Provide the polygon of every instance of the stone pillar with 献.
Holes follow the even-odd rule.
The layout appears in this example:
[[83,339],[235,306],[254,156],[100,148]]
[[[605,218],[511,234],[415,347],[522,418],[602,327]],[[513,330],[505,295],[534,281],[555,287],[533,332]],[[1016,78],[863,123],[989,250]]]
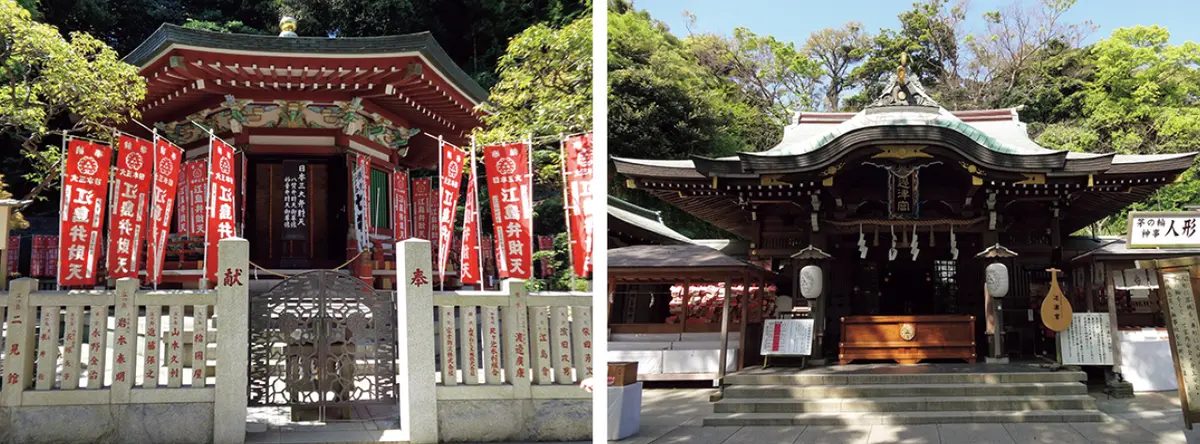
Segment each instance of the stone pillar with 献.
[[396,243],[397,277],[397,350],[399,398],[398,403],[400,429],[409,431],[409,442],[416,444],[438,442],[438,417],[436,405],[435,362],[434,314],[431,245],[429,241],[415,238]]
[[217,444],[230,443],[241,443],[245,442],[248,389],[248,374],[249,312],[248,271],[249,243],[245,239],[234,237],[221,240],[218,247],[217,296],[215,318],[221,327],[216,356],[217,367],[215,389],[213,442]]

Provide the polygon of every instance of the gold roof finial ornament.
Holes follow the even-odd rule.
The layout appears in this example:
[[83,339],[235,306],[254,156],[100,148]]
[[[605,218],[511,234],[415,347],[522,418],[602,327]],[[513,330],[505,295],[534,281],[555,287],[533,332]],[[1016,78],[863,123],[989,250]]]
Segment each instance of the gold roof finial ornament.
[[278,37],[290,38],[294,38],[298,36],[295,32],[297,26],[297,22],[295,18],[287,16],[283,16],[280,21],[280,27],[281,31]]
[[904,84],[905,82],[907,63],[907,53],[902,53],[900,57],[900,65],[898,69],[898,79],[900,84]]

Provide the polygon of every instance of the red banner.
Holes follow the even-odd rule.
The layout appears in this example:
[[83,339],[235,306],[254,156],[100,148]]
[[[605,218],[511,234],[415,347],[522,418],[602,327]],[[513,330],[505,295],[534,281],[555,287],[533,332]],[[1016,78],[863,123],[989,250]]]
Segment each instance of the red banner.
[[495,253],[493,239],[489,236],[483,236],[481,240],[481,251],[483,255],[484,271],[484,275],[489,275],[494,269],[494,265]]
[[484,148],[484,153],[488,182],[488,193],[491,204],[494,231],[498,244],[499,260],[497,261],[501,278],[529,279],[532,275],[531,259],[532,255],[532,187],[529,162],[530,148],[528,144],[522,142],[504,145],[488,146]]
[[370,178],[371,172],[369,157],[356,153],[354,160],[353,193],[354,197],[356,238],[359,250],[364,251],[372,245],[370,240],[371,228]]
[[207,203],[206,242],[205,262],[206,276],[209,282],[217,282],[218,245],[220,240],[235,236],[235,207],[234,148],[214,137],[210,140],[209,163],[209,198]]
[[462,234],[462,247],[460,255],[460,264],[459,273],[461,283],[465,285],[477,285],[480,281],[481,264],[478,252],[478,229],[476,176],[473,168],[468,183],[465,197],[466,201],[464,213],[464,226]]
[[8,254],[7,259],[7,267],[8,275],[11,276],[18,274],[19,264],[20,240],[20,236],[10,236],[8,242],[7,250]]
[[206,235],[206,208],[207,202],[206,191],[208,168],[206,160],[199,160],[188,163],[188,188],[190,196],[188,202],[191,208],[189,217],[190,221],[188,235],[192,237],[200,237]]
[[412,179],[413,228],[413,237],[426,240],[430,240],[429,226],[430,214],[429,215],[430,202],[432,198],[432,179],[427,177]]
[[139,262],[145,227],[146,212],[149,202],[149,177],[152,170],[154,156],[153,147],[150,141],[122,135],[118,138],[117,161],[113,178],[115,194],[110,212],[108,251],[106,265],[109,277],[115,279],[131,277],[138,278]]
[[443,144],[441,151],[442,158],[440,176],[440,186],[438,218],[438,266],[439,274],[444,278],[446,266],[452,246],[458,199],[462,180],[462,167],[466,153],[448,144]]
[[178,171],[177,180],[177,193],[176,208],[178,224],[177,233],[187,234],[191,232],[190,223],[190,195],[189,176],[190,164],[182,164]]
[[32,245],[30,269],[30,277],[43,277],[52,276],[57,258],[56,252],[57,240],[56,236],[42,235],[34,235],[32,241]]
[[[552,265],[552,255],[551,257],[540,259],[541,277],[543,278],[547,278],[553,275],[555,271]],[[538,236],[538,251],[554,251],[554,240],[553,236]]]
[[409,183],[408,172],[404,170],[396,170],[392,175],[392,191],[393,217],[392,221],[393,227],[393,237],[396,242],[410,238],[408,227],[409,195]]
[[429,216],[426,229],[430,240],[432,242],[431,249],[431,260],[436,262],[439,252],[439,245],[437,241],[438,234],[439,219],[438,208],[440,204],[438,197],[438,190],[431,188],[430,197],[427,201],[427,207],[426,211]]
[[102,235],[102,228],[112,151],[110,146],[78,139],[70,139],[65,161],[60,218],[60,232],[62,236],[58,253],[61,260],[57,268],[58,284],[62,286],[95,285],[97,276],[96,269]]
[[178,193],[180,164],[183,151],[165,139],[157,138],[155,144],[155,167],[153,185],[153,190],[146,264],[147,280],[156,284],[161,283],[162,266],[171,222],[171,210],[176,200],[177,195],[181,197],[189,193]]
[[567,188],[568,202],[567,216],[570,223],[570,233],[572,262],[576,276],[587,277],[592,273],[593,235],[593,200],[592,187],[593,135],[589,133],[584,135],[568,137],[564,143],[565,155],[565,184]]

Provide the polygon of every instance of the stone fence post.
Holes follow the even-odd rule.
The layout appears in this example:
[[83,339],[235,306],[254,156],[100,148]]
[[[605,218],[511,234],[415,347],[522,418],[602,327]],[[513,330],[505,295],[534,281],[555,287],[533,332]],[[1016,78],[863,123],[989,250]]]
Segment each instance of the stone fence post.
[[8,300],[7,323],[8,329],[6,343],[9,348],[4,364],[4,382],[3,389],[0,393],[0,406],[20,406],[22,399],[22,392],[32,384],[35,358],[37,353],[34,347],[36,336],[35,327],[37,323],[35,308],[30,302],[30,296],[37,286],[37,279],[22,278],[12,281]]
[[219,324],[218,345],[216,353],[216,372],[213,443],[218,444],[240,444],[245,442],[248,395],[248,342],[249,332],[248,267],[249,245],[247,240],[234,237],[219,241],[218,257],[216,314]]
[[514,399],[531,399],[531,378],[529,373],[530,345],[528,318],[528,294],[526,286],[526,281],[518,279],[506,279],[501,282],[501,292],[508,294],[508,306],[502,311],[502,329],[506,332],[505,367],[505,378],[513,387]]
[[435,373],[435,359],[434,312],[432,278],[431,244],[428,240],[412,239],[396,243],[397,277],[397,287],[398,367],[400,390],[399,400],[400,428],[409,432],[409,441],[414,444],[437,443],[439,434]]

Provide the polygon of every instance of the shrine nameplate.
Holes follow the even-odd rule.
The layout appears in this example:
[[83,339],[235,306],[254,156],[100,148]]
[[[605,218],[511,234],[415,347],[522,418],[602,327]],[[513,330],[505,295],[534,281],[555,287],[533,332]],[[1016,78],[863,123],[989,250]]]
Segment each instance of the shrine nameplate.
[[1200,418],[1200,361],[1200,315],[1197,311],[1196,295],[1190,272],[1185,268],[1161,272],[1160,286],[1163,292],[1162,304],[1168,319],[1170,341],[1179,381],[1179,387],[1185,422],[1190,430],[1195,421]]
[[286,160],[282,162],[283,170],[283,180],[284,184],[282,193],[283,203],[283,211],[281,240],[307,240],[309,233],[309,217],[308,194],[309,172],[306,163],[302,161]]
[[760,354],[765,355],[810,355],[812,351],[814,324],[814,319],[769,319],[764,321],[764,329]]
[[1200,212],[1190,211],[1188,212],[1129,212],[1129,218],[1127,242],[1127,248],[1133,249],[1142,248],[1172,248],[1195,247],[1200,246]]
[[972,364],[976,362],[975,316],[947,315],[926,315],[922,316],[850,316],[841,318],[841,341],[839,345],[839,363],[847,364],[855,360],[894,360],[902,364],[913,364],[925,359],[962,359]]
[[1113,341],[1110,325],[1110,315],[1106,313],[1074,313],[1071,325],[1062,333],[1060,345],[1062,353],[1062,364],[1067,365],[1113,365],[1112,347]]

